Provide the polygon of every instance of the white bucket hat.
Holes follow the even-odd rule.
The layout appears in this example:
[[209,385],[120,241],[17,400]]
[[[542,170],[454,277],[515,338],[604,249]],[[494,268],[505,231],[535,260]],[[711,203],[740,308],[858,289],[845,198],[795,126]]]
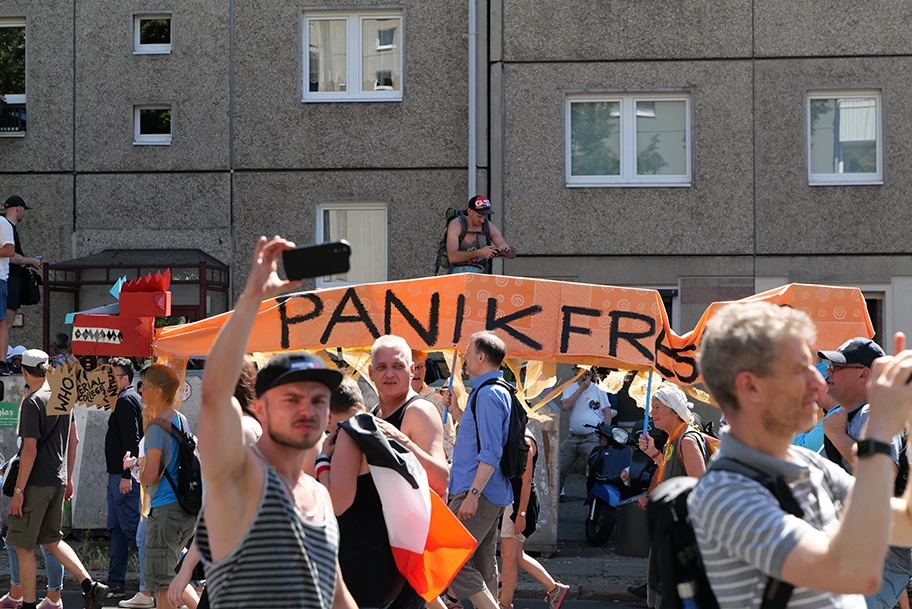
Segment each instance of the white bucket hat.
[[693,416],[691,411],[695,405],[688,401],[685,393],[679,388],[672,384],[663,384],[653,395],[653,397],[659,399],[660,402],[675,412],[681,420],[688,424],[693,424]]

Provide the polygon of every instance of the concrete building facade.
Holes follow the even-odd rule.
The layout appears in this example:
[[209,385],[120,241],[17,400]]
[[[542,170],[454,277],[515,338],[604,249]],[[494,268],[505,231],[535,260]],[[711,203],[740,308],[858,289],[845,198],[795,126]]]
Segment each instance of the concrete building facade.
[[[868,5],[810,0],[804,3],[690,0],[674,4],[476,0],[476,7],[442,0],[275,2],[268,3],[147,0],[80,2],[73,0],[0,0],[0,42],[18,27],[25,29],[24,94],[14,92],[0,121],[0,198],[19,193],[33,207],[21,228],[27,254],[42,253],[47,261],[65,260],[113,248],[197,248],[230,265],[235,296],[246,278],[248,256],[256,235],[279,233],[302,243],[347,237],[356,244],[351,274],[310,283],[309,287],[430,275],[446,207],[460,207],[468,197],[470,113],[476,116],[474,178],[495,204],[495,220],[519,254],[515,260],[497,261],[497,273],[662,289],[676,331],[688,331],[711,301],[744,296],[793,281],[862,286],[868,296],[879,339],[897,330],[912,332],[912,261],[907,237],[912,211],[906,203],[912,184],[912,104],[903,95],[912,79],[912,8],[891,0]],[[41,334],[39,313],[26,310],[25,330],[14,330],[12,343],[36,344]],[[28,128],[4,127],[24,97]],[[477,51],[474,82],[469,81],[469,44]],[[51,335],[65,329],[55,315]]]

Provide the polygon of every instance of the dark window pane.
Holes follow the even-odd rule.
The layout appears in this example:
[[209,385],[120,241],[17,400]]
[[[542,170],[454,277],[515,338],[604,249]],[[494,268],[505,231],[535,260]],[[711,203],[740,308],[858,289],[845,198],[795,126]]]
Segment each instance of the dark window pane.
[[171,109],[140,109],[140,135],[167,135],[171,134]]
[[170,18],[161,18],[157,19],[140,19],[140,44],[145,45],[161,44],[166,45],[171,44],[171,22]]
[[25,83],[26,29],[23,25],[18,27],[0,27],[0,93],[7,95],[25,95]]

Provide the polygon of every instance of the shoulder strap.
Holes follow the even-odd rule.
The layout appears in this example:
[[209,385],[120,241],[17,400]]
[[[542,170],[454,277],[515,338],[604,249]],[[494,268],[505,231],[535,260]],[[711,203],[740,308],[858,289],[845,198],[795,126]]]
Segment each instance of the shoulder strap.
[[[780,476],[775,477],[738,460],[727,457],[721,457],[711,464],[711,468],[736,473],[752,479],[764,485],[778,500],[783,510],[799,518],[803,518],[804,512],[793,495],[790,488],[784,478]],[[785,609],[794,590],[794,586],[786,582],[773,578],[769,578],[764,590],[762,603],[760,609]]]
[[470,405],[473,420],[476,430],[476,438],[477,450],[480,454],[481,447],[479,438],[476,413],[476,402],[478,394],[483,387],[496,384],[501,386],[507,389],[513,393],[515,393],[516,389],[501,378],[496,377],[487,380],[478,387],[473,389],[471,396]]
[[[844,461],[840,452],[828,437],[824,434],[824,451],[827,458],[847,471]],[[864,406],[863,405],[848,413],[847,418],[850,423],[859,413],[860,413]]]

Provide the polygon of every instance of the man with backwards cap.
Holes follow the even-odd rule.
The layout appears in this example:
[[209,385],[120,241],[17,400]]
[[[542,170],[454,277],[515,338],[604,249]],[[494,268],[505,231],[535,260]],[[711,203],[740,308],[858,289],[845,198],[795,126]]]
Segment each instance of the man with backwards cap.
[[489,217],[492,213],[492,207],[489,198],[479,195],[470,199],[465,215],[451,220],[447,228],[447,255],[450,265],[450,274],[459,273],[486,273],[489,269],[489,261],[499,253],[513,259],[515,254],[505,240],[497,227],[490,223]]
[[209,597],[212,607],[242,607],[249,609],[281,607],[356,607],[344,584],[338,564],[339,531],[328,491],[302,471],[306,451],[322,440],[328,421],[331,391],[343,380],[340,371],[327,369],[320,359],[308,353],[285,353],[275,356],[257,373],[254,408],[264,431],[256,445],[248,447],[244,441],[241,408],[232,394],[240,374],[247,343],[261,303],[296,285],[277,277],[277,261],[282,252],[295,248],[294,244],[277,236],[269,242],[262,236],[257,243],[247,285],[209,354],[203,380],[199,429],[199,452],[205,486],[203,507],[195,540],[206,569]]
[[[828,363],[827,394],[843,407],[826,418],[823,426],[825,435],[823,453],[830,459],[852,473],[857,465],[856,443],[863,438],[870,411],[868,400],[868,385],[874,360],[885,355],[884,350],[873,340],[860,337],[847,341],[835,351],[819,351],[818,356]],[[893,608],[906,589],[912,574],[912,548],[889,547],[885,563],[881,588],[876,594],[864,596],[868,609]],[[896,480],[894,494],[900,496],[906,485],[898,479],[908,475],[908,463],[905,453],[905,433],[893,437],[891,444]]]

